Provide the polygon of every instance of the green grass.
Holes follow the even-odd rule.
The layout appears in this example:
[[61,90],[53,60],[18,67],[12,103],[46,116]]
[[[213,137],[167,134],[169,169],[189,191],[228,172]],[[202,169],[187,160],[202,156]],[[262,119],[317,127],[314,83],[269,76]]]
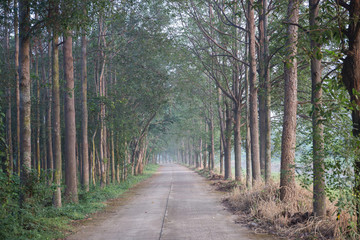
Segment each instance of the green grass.
[[[64,238],[66,233],[68,233],[73,227],[71,223],[74,221],[88,218],[91,214],[103,209],[106,205],[104,202],[109,199],[117,198],[130,188],[150,177],[156,172],[158,165],[147,165],[143,175],[135,176],[129,176],[127,180],[119,184],[110,184],[103,188],[96,186],[92,186],[89,192],[79,191],[79,204],[66,204],[61,208],[57,209],[51,206],[51,197],[49,195],[51,191],[44,190],[46,193],[35,196],[24,206],[20,209],[17,203],[14,199],[0,206],[0,239],[51,239]],[[43,198],[50,198],[46,201],[40,202]],[[43,186],[44,189],[50,187]]]

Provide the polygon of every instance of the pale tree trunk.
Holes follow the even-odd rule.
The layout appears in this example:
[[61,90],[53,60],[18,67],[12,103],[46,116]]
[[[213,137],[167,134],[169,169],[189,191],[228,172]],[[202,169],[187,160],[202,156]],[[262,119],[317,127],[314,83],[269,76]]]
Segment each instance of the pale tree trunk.
[[225,179],[230,179],[232,178],[231,165],[231,140],[232,122],[233,120],[231,112],[231,108],[229,103],[225,103],[226,107],[226,120],[225,139],[225,145],[224,143],[225,150],[225,154],[224,167],[225,173],[224,175]]
[[[6,169],[9,175],[11,175],[13,171],[13,155],[12,132],[12,116],[11,112],[12,108],[12,93],[11,89],[12,89],[9,75],[6,75],[7,79],[7,86],[8,84],[6,91],[7,99],[7,103],[8,107],[6,113],[6,132],[7,154],[7,158]],[[5,34],[4,43],[5,57],[6,67],[8,72],[10,73],[11,71],[10,57],[9,26],[10,25],[9,20],[9,10],[11,9],[6,7],[4,20],[5,22],[4,26]],[[8,7],[10,7],[10,1],[8,0]]]
[[214,133],[214,120],[213,111],[211,108],[210,113],[209,129],[210,135],[210,143],[209,162],[209,168],[210,170],[214,170],[214,160],[215,150]]
[[59,58],[58,35],[54,30],[53,37],[53,41],[52,52],[53,50],[52,59],[52,89],[53,111],[53,121],[52,125],[53,129],[53,147],[54,169],[55,169],[54,176],[54,181],[56,188],[54,192],[53,199],[53,205],[58,208],[62,206],[61,195],[61,189],[62,163],[61,138],[60,108],[60,94],[59,71]]
[[[104,187],[106,184],[107,173],[106,168],[107,159],[106,148],[107,143],[106,142],[106,135],[105,116],[106,114],[105,105],[102,99],[101,98],[100,109],[100,153],[101,175],[101,187]],[[105,46],[105,39],[103,35],[105,31],[104,32],[103,25],[103,18],[104,17],[100,16],[99,23],[99,36],[98,43],[100,50],[100,55],[102,58],[102,63],[101,70],[99,78],[99,94],[100,98],[106,97],[105,96],[105,82],[104,77],[105,79],[106,56],[102,48],[101,41]]]
[[225,137],[224,116],[223,111],[221,106],[222,102],[222,93],[220,88],[218,88],[218,93],[217,91],[218,97],[218,111],[220,126],[220,174],[223,174],[224,170],[224,145]]
[[208,132],[208,125],[205,119],[205,135],[204,144],[205,148],[203,156],[203,163],[204,169],[206,169],[208,165],[207,164],[207,156],[208,150],[207,152],[208,146],[207,142],[208,138],[207,140]]
[[[317,57],[322,45],[315,40],[319,33],[310,31],[310,43],[312,52],[311,61],[312,96],[313,111],[312,115],[313,135],[313,200],[314,215],[320,217],[325,216],[326,212],[325,176],[324,155],[324,144],[323,127],[321,114],[322,100],[322,84],[321,75],[322,77],[321,60]],[[311,30],[318,29],[318,22],[317,20],[319,11],[320,3],[318,0],[309,0],[309,21]]]
[[17,0],[14,0],[14,27],[15,49],[14,59],[15,63],[15,73],[16,89],[15,87],[16,95],[16,148],[17,152],[16,156],[17,162],[17,172],[20,177],[21,162],[20,164],[20,90],[19,85],[20,87],[19,74],[19,46],[18,25],[18,13],[17,11],[18,7]]
[[237,181],[241,181],[242,176],[241,161],[241,104],[237,103],[235,105],[234,118],[235,122],[234,131],[234,143],[235,163],[235,180]]
[[[35,66],[36,86],[36,122],[35,126],[36,134],[35,149],[36,147],[36,156],[35,160],[36,160],[34,167],[36,166],[38,177],[39,178],[40,177],[41,165],[40,141],[40,113],[40,87],[39,66],[39,49],[40,41],[37,37],[35,40],[34,52],[35,50]],[[37,13],[35,17],[37,20]]]
[[[49,77],[47,83],[48,86],[46,90],[46,98],[47,102],[46,111],[46,136],[47,136],[46,140],[47,148],[46,147],[47,153],[47,163],[48,169],[52,171],[50,171],[49,184],[52,184],[54,177],[53,170],[54,170],[53,149],[53,145],[52,147],[53,142],[52,127],[52,95],[51,91],[52,81],[51,82],[50,78],[52,75],[52,63],[50,63],[49,66]],[[52,46],[51,42],[49,42],[48,46],[48,50],[49,62],[52,57]],[[49,33],[50,37],[51,33]]]
[[[249,91],[249,80],[248,67],[245,67],[245,79],[246,87],[245,85],[246,105],[246,185],[249,189],[252,185],[251,162],[251,140],[250,121],[250,103],[249,98],[250,100]],[[246,51],[246,56],[247,54],[247,49]]]
[[115,172],[115,154],[114,137],[114,133],[112,129],[111,134],[111,169],[112,183],[115,183],[116,179]]
[[268,183],[271,177],[271,128],[270,111],[271,97],[270,90],[271,88],[270,77],[268,45],[267,30],[267,0],[261,0],[261,10],[259,14],[259,30],[260,60],[259,71],[260,81],[259,106],[260,137],[260,157],[261,169],[263,174],[265,178],[265,182]]
[[250,120],[251,142],[251,146],[252,168],[253,184],[255,184],[261,180],[259,148],[259,136],[258,129],[259,131],[258,114],[258,110],[257,97],[258,93],[256,70],[256,51],[255,26],[255,22],[254,11],[253,7],[254,1],[250,0],[248,6],[248,15],[249,37],[249,49],[250,67],[249,71],[250,93]]
[[81,38],[81,51],[82,57],[81,67],[82,101],[82,119],[81,124],[82,134],[81,138],[82,146],[82,181],[83,187],[86,192],[89,191],[89,158],[88,154],[89,150],[88,139],[88,120],[87,97],[87,42],[85,30],[83,30]]
[[67,201],[76,203],[78,202],[77,181],[76,154],[76,125],[75,120],[74,87],[74,74],[72,50],[72,38],[70,30],[64,37],[63,53],[64,51],[64,76],[66,88],[65,101],[65,157],[66,161],[65,182],[66,187],[65,192],[65,197]]
[[[30,74],[30,25],[31,27],[30,18],[30,1],[24,0],[19,0],[19,9],[20,15],[19,28],[20,42],[19,46],[20,54],[20,87],[20,154],[21,172],[21,176],[20,180],[23,187],[27,186],[29,183],[29,176],[31,168],[31,94],[30,89],[31,85]],[[22,193],[20,197],[22,203],[28,198],[28,193]]]
[[[202,158],[203,156],[202,152],[203,146],[203,141],[201,136],[199,139],[199,167],[202,168],[203,168]],[[178,152],[178,157],[179,155],[179,150]],[[178,158],[179,160],[179,157]]]
[[294,164],[296,141],[296,126],[297,104],[297,61],[296,57],[297,53],[298,29],[297,25],[299,16],[299,0],[289,0],[287,16],[288,25],[287,30],[287,34],[288,38],[286,43],[287,49],[287,57],[284,66],[285,94],[284,101],[284,113],[282,137],[281,150],[281,161],[280,190],[280,199],[285,200],[289,198],[295,186],[295,171]]

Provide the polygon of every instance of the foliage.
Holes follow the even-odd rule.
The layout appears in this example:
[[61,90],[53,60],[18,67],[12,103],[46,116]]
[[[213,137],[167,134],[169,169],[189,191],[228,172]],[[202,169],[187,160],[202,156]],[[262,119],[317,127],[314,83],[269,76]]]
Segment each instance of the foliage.
[[[47,173],[43,172],[39,181],[34,177],[31,183],[32,187],[31,196],[21,208],[19,205],[20,183],[17,175],[9,176],[0,170],[0,199],[1,203],[0,214],[0,239],[46,239],[63,238],[65,233],[72,229],[71,222],[87,218],[93,213],[106,207],[106,200],[116,198],[130,188],[140,182],[150,177],[157,169],[158,165],[150,165],[146,166],[144,175],[135,176],[131,176],[125,181],[119,184],[108,185],[104,189],[97,186],[91,188],[89,192],[81,192],[79,198],[79,204],[67,204],[62,207],[57,209],[52,206],[52,188],[49,188],[45,177]],[[37,176],[37,172],[33,170],[32,175]]]

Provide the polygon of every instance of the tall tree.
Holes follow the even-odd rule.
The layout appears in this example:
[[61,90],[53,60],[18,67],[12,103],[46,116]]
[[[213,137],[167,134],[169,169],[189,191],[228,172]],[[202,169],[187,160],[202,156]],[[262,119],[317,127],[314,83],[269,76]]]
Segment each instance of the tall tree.
[[254,184],[261,180],[260,163],[259,141],[259,137],[258,108],[258,89],[257,82],[256,51],[255,25],[254,6],[254,0],[249,0],[248,5],[248,16],[249,38],[249,51],[250,65],[249,70],[250,100],[250,121],[251,143],[252,171],[253,183]]
[[86,34],[84,30],[83,30],[81,39],[82,61],[81,75],[82,87],[82,119],[81,123],[82,129],[82,137],[81,135],[82,143],[82,183],[85,191],[89,191],[89,167],[88,144],[88,117],[87,94],[87,43]]
[[[354,0],[348,1],[340,0],[336,0],[336,3],[346,9],[348,13],[348,20],[346,23],[342,23],[342,30],[347,39],[346,43],[348,44],[347,49],[343,52],[347,55],[343,62],[343,66],[341,74],[342,76],[342,80],[350,96],[352,107],[353,134],[355,138],[360,139],[360,100],[359,96],[360,92],[360,0]],[[357,151],[357,157],[354,161],[354,172],[355,176],[354,195],[356,199],[357,225],[357,229],[360,230],[360,159],[360,148],[358,144]]]
[[326,215],[325,177],[324,154],[324,136],[323,132],[324,130],[321,113],[322,101],[322,81],[321,77],[322,73],[321,60],[319,52],[321,51],[321,45],[318,40],[318,32],[315,31],[318,29],[318,21],[320,5],[320,0],[309,0],[309,15],[310,31],[311,63],[312,94],[311,100],[313,105],[312,119],[313,135],[313,203],[314,215],[320,217]]
[[16,89],[15,87],[16,95],[16,148],[17,152],[16,156],[17,160],[17,172],[19,176],[20,174],[21,165],[20,160],[20,91],[19,86],[20,88],[19,75],[19,40],[18,19],[18,7],[17,0],[14,0],[14,27],[15,49],[14,57],[15,65],[14,63],[15,69],[15,75]]
[[286,43],[287,49],[287,56],[284,65],[284,76],[285,86],[284,90],[285,94],[284,101],[284,108],[283,127],[281,145],[281,153],[280,194],[280,199],[284,200],[288,198],[293,190],[295,185],[295,170],[294,165],[296,137],[297,98],[297,48],[298,34],[299,6],[299,0],[289,0],[287,14],[287,39]]
[[77,181],[76,153],[76,128],[75,115],[74,76],[74,72],[72,50],[72,34],[69,30],[64,37],[63,53],[64,57],[64,74],[66,94],[65,95],[65,158],[66,162],[65,181],[66,187],[65,192],[65,196],[66,200],[76,203],[78,202]]
[[[21,174],[21,183],[24,187],[29,183],[29,176],[31,168],[31,93],[30,89],[31,85],[30,74],[30,31],[31,27],[30,10],[31,0],[19,0],[19,12],[20,16],[19,21],[19,32],[20,42],[19,46],[20,60],[20,125],[20,152]],[[24,193],[21,197],[22,202],[26,200],[27,196]]]

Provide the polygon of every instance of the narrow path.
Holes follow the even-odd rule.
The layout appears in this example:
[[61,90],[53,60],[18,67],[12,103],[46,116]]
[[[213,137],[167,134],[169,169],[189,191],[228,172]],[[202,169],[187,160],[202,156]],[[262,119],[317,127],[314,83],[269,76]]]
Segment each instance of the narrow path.
[[252,234],[249,230],[234,223],[234,216],[224,209],[220,202],[221,198],[218,193],[211,191],[210,187],[202,177],[182,166],[171,164],[161,166],[156,176],[150,179],[145,183],[131,191],[125,194],[123,202],[114,211],[107,215],[105,219],[97,220],[96,219],[85,226],[77,233],[66,239],[104,239],[108,240],[113,239],[160,240],[199,240],[222,239],[226,240],[265,239],[273,239],[270,237]]

